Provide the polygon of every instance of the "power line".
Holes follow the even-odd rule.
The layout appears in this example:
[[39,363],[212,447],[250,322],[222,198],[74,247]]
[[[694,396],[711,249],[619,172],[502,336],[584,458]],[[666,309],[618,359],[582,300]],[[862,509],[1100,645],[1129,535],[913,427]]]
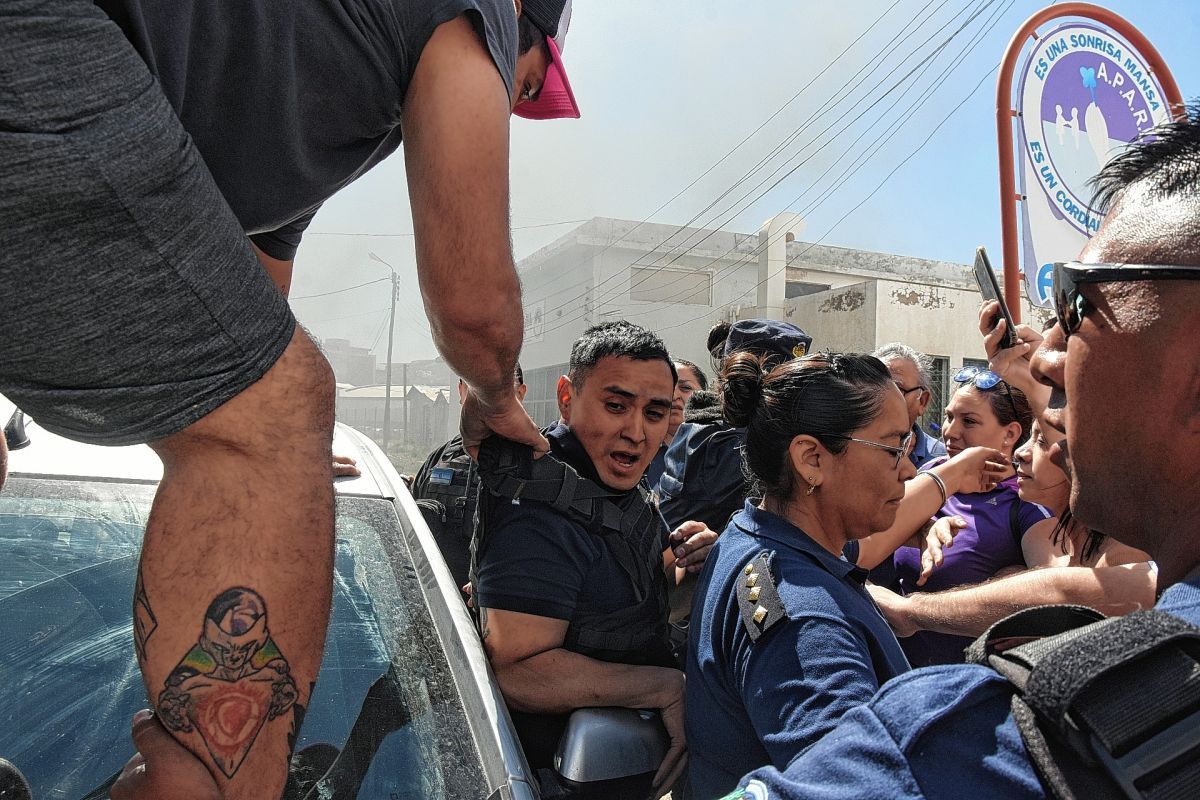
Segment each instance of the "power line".
[[[887,56],[873,63],[864,64],[834,96],[817,107],[804,122],[703,209],[682,225],[676,232],[688,229],[739,187],[751,180],[755,174],[772,162],[792,144],[814,123],[849,97],[878,71],[884,68],[891,53],[901,52],[903,43],[916,34],[924,24],[930,20],[937,9],[922,17],[935,0],[931,0],[896,34],[899,38]],[[705,227],[721,228],[802,166],[836,141],[836,136],[831,136],[825,143],[815,148],[812,153],[781,178],[719,224],[713,226],[711,222],[738,205],[785,167],[778,167],[768,176],[742,195],[723,211],[715,213],[707,223],[703,223],[681,242],[671,247],[680,251],[664,265],[661,257],[650,264],[641,264],[653,268],[670,267],[693,248],[714,235],[715,231],[705,232]],[[939,33],[947,29],[962,11],[955,14],[915,48],[912,52],[917,53]],[[801,155],[814,142],[809,142],[785,161],[785,165]],[[836,118],[817,135],[815,142],[838,123]],[[652,255],[661,247],[670,245],[673,233],[648,255]],[[645,256],[641,256],[629,265],[638,265]],[[637,285],[652,277],[648,272]],[[609,289],[604,294],[614,294],[620,290]],[[619,277],[619,273],[612,276],[602,284]],[[602,303],[611,298],[603,297],[596,301]],[[884,99],[894,87],[878,99]],[[903,64],[908,59],[906,55],[899,63]],[[945,0],[937,8],[946,6]],[[907,29],[915,22],[912,31]],[[699,234],[700,239],[692,241]]]
[[[335,236],[388,238],[409,237],[415,236],[415,232],[387,233],[334,231],[309,231],[306,236]],[[588,219],[578,219],[574,220],[565,220],[538,224],[510,227],[511,231],[525,230],[574,224],[580,224],[588,221]]]
[[[671,204],[717,168],[772,121],[835,65],[890,13],[901,0],[895,0],[874,22],[839,53],[832,61],[805,84],[785,103],[725,154],[678,192],[631,228],[616,239],[609,243],[591,258],[597,258],[644,226],[654,216]],[[589,292],[597,290],[604,282],[565,302],[568,304],[580,299]],[[664,240],[664,244],[687,227],[687,223],[679,226]],[[587,262],[581,262],[572,268],[561,272],[560,275],[570,275],[576,268]],[[550,298],[548,294],[530,302],[539,302]],[[926,7],[935,0],[929,0]]]
[[[980,79],[972,90],[950,111],[915,149],[911,152],[884,177],[869,194],[837,220],[820,239],[808,245],[797,257],[801,257],[814,247],[821,243],[851,215],[872,198],[894,175],[931,141],[933,137],[957,111],[971,99],[991,76],[997,71],[998,67],[993,67]],[[680,323],[659,329],[668,330],[702,319],[706,315],[702,314]],[[767,277],[767,280],[779,274],[778,270]],[[784,270],[791,264],[790,260],[785,263]],[[754,288],[762,284],[761,280]]]
[[[690,243],[692,248],[714,235],[727,224],[781,183],[802,166],[837,141],[839,136],[853,124],[852,119],[844,123],[841,129],[832,135],[770,186],[739,208],[736,207],[765,183],[775,176],[784,167],[779,167],[767,178],[762,180],[753,188],[741,196],[727,209],[736,208],[728,217],[713,226],[714,217],[707,224],[712,226],[713,230],[705,231],[703,227],[691,233],[679,247]],[[798,138],[806,129],[829,110],[823,106],[818,108],[787,138],[721,196],[726,196],[744,180],[749,180],[759,169],[767,164],[779,153]],[[865,65],[858,70],[846,87],[825,104],[835,106],[851,95],[887,63],[886,57],[870,66]],[[903,78],[896,82],[880,96],[871,100],[870,104],[874,105],[894,92],[921,65],[936,57],[983,9],[980,8],[972,15],[940,45],[927,55]],[[920,16],[933,3],[927,3],[917,15],[917,25],[908,32],[909,23],[900,31],[902,35],[892,52],[900,52],[902,44],[917,33],[925,22],[932,18],[932,14],[923,18]],[[953,15],[914,49],[913,54],[917,53],[940,33],[949,28],[966,9],[966,7]],[[812,142],[804,146],[786,162],[785,166],[799,156],[838,124],[838,118],[834,116],[834,121],[825,127]],[[657,262],[646,265],[655,271],[671,267],[689,252],[682,249],[665,264]],[[616,296],[617,289],[610,289],[593,301],[596,305],[602,304]],[[630,284],[630,290],[637,288],[651,278],[655,272],[648,271],[639,279]],[[558,328],[581,319],[586,310],[584,309],[558,324]],[[625,274],[621,270],[596,286],[597,290],[603,284],[621,277]],[[683,226],[688,226],[699,219],[701,214],[695,216]],[[638,266],[640,258],[629,265]],[[691,239],[700,234],[699,239],[692,243]],[[900,61],[901,65],[908,60],[907,56]],[[858,104],[862,104],[867,98],[859,99]],[[987,0],[988,6],[996,0]],[[708,206],[710,210],[715,203]],[[909,90],[905,89],[902,96]]]
[[[997,0],[987,0],[972,14],[944,41],[891,86],[887,91],[874,100],[874,105],[885,99],[902,86],[920,69],[923,75],[948,44],[961,33],[985,8]],[[840,140],[841,135],[852,127],[854,120],[850,119],[821,146],[795,164],[763,191],[754,196],[750,201],[734,212],[716,227],[720,228],[731,222],[745,210],[775,188],[814,158],[821,150]],[[732,207],[736,206],[773,178],[793,160],[803,152],[803,147],[799,152],[738,199]],[[933,40],[937,33],[946,28],[959,14],[955,14],[950,20],[918,46],[918,50]],[[906,87],[886,110],[891,111],[910,90]],[[828,132],[837,124],[836,120],[818,133],[818,137]],[[684,254],[680,253],[664,266],[671,266]],[[856,84],[854,88],[862,83],[872,74],[870,73]],[[880,115],[875,124],[884,117]]]
[[[892,94],[910,78],[918,70],[923,66],[926,71],[937,56],[941,54],[945,47],[979,16],[985,9],[994,4],[997,0],[987,0],[974,10],[963,23],[930,53],[918,62],[904,77],[892,84],[890,88],[877,98],[871,99],[871,105],[875,105],[881,100]],[[817,147],[812,153],[790,169],[787,173],[764,191],[759,193],[750,203],[756,202],[768,192],[772,190],[793,173],[801,166],[838,139],[838,137],[854,123],[853,118],[843,125],[841,129],[831,136],[826,143]],[[855,77],[862,76],[859,80],[842,93],[835,102],[839,102],[850,95],[878,69],[885,62],[879,62],[864,76],[867,67],[861,68]],[[586,312],[586,308],[572,313],[565,319],[557,323],[549,332],[577,322]],[[959,11],[917,47],[917,51],[933,40],[939,32],[947,29],[964,11]],[[722,227],[733,219],[744,210],[747,205],[736,211],[718,226],[717,230],[710,231],[703,235],[700,241],[708,238],[715,234]],[[666,264],[661,266],[650,264],[651,269],[656,272],[669,267],[688,253],[685,251],[678,254]],[[800,132],[822,113],[824,109],[818,108],[798,130]],[[648,271],[646,275],[632,285],[631,290],[651,277],[652,273]],[[894,108],[905,94],[909,93],[910,89],[906,88],[892,104],[890,108]],[[605,292],[594,300],[594,304],[600,304],[604,302],[609,292]],[[827,133],[837,124],[836,120],[818,134],[818,138]],[[725,257],[736,249],[736,246],[709,263],[710,265]],[[620,271],[611,276],[608,280],[624,276],[624,271]],[[735,207],[751,194],[748,192],[735,202]],[[882,115],[871,127],[878,125],[883,120]],[[766,181],[759,181],[756,189],[762,186]],[[913,29],[907,36],[915,34],[917,29]],[[604,282],[596,286],[593,291],[598,290]],[[639,262],[635,260],[630,266],[636,266]],[[760,164],[770,160],[771,156],[764,160]],[[693,233],[688,239],[692,238],[697,234]],[[775,174],[780,170],[776,169]]]
[[[938,79],[928,86],[909,107],[909,113],[893,120],[884,131],[855,156],[844,160],[854,165],[843,172],[832,182],[838,186],[845,185],[844,179],[858,173],[871,159],[870,155],[863,159],[862,155],[869,150],[872,154],[880,152],[880,143],[892,138],[897,131],[913,118],[911,112],[919,110],[948,79],[987,34],[995,27],[1006,12],[1010,10],[1015,0],[1011,0],[1008,4],[991,14],[983,27],[968,42]],[[787,233],[782,231],[772,239],[718,271],[714,277],[711,286],[715,286],[749,260],[757,255]],[[820,183],[834,168],[835,164],[831,164],[813,183],[784,207],[791,208],[810,192],[815,190]],[[882,116],[864,130],[852,143],[846,154],[883,120]],[[810,202],[799,214],[803,217],[816,209],[829,195]],[[733,248],[695,270],[700,271],[716,263],[733,252]],[[685,289],[659,302],[668,303],[687,295],[691,291]],[[917,77],[918,82],[934,62],[928,62]],[[907,91],[887,109],[894,109]]]
[[290,301],[310,299],[324,297],[349,291],[385,281],[391,281],[390,277],[385,277],[362,283],[356,285],[321,293],[302,296],[290,297]]

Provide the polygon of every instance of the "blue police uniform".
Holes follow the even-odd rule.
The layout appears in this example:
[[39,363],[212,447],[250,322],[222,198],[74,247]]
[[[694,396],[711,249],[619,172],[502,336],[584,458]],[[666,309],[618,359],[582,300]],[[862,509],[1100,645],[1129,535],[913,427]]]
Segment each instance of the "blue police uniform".
[[913,448],[909,455],[909,459],[919,471],[927,462],[939,457],[945,456],[947,452],[944,442],[927,433],[916,423],[913,427],[914,437],[914,443]]
[[664,518],[672,529],[689,520],[700,521],[713,530],[723,530],[733,515],[740,510],[749,491],[742,471],[742,449],[746,429],[734,427],[722,421],[709,424],[682,423],[665,455],[663,472],[657,483],[657,493]]
[[[975,665],[947,665],[916,670],[887,683],[870,703],[849,712],[833,730],[783,771],[765,768],[748,776],[742,788],[727,797],[742,800],[848,800],[887,797],[896,800],[948,800],[960,798],[1046,798],[1010,712],[1012,691],[1008,682],[992,669]],[[1155,607],[1200,626],[1200,579],[1192,579],[1167,589]]]
[[722,534],[708,558],[697,585],[688,647],[686,715],[691,787],[697,798],[711,798],[732,790],[747,771],[770,763],[781,767],[833,727],[850,709],[870,700],[882,683],[910,669],[898,642],[862,584],[866,572],[825,550],[789,521],[747,503]]

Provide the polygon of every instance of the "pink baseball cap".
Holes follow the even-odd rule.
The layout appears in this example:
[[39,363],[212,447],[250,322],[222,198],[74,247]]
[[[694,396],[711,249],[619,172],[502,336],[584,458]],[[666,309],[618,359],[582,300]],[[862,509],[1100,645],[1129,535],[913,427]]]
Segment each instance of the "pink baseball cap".
[[550,58],[543,83],[535,100],[519,103],[512,112],[523,118],[536,120],[566,118],[579,118],[581,115],[562,62],[561,53],[571,16],[571,0],[523,0],[522,13],[545,35]]

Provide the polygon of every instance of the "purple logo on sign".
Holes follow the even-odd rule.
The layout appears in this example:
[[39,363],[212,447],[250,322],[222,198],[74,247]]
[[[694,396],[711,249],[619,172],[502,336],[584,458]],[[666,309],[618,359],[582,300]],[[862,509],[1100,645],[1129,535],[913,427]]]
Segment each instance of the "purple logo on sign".
[[1022,122],[1026,152],[1055,216],[1087,236],[1099,228],[1101,218],[1089,208],[1091,193],[1089,182],[1116,152],[1168,117],[1162,92],[1140,55],[1114,34],[1098,26],[1075,23],[1062,26],[1042,38],[1030,56],[1021,84]]

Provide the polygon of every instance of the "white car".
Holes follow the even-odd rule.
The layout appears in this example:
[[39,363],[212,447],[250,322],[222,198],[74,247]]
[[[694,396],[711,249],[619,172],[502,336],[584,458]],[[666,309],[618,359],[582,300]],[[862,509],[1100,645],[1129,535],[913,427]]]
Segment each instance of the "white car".
[[[337,535],[333,611],[320,675],[303,724],[285,797],[300,798],[323,776],[323,785],[312,796],[327,798],[434,798],[440,800],[535,799],[538,794],[468,613],[410,494],[377,447],[357,431],[338,425],[333,451],[356,458],[362,477],[337,479]],[[149,705],[133,652],[131,605],[142,532],[161,471],[160,462],[146,446],[105,448],[65,440],[27,423],[28,444],[10,453],[10,477],[0,494],[0,752],[24,773],[36,800],[107,797],[107,787],[133,752],[129,731],[132,714]]]

